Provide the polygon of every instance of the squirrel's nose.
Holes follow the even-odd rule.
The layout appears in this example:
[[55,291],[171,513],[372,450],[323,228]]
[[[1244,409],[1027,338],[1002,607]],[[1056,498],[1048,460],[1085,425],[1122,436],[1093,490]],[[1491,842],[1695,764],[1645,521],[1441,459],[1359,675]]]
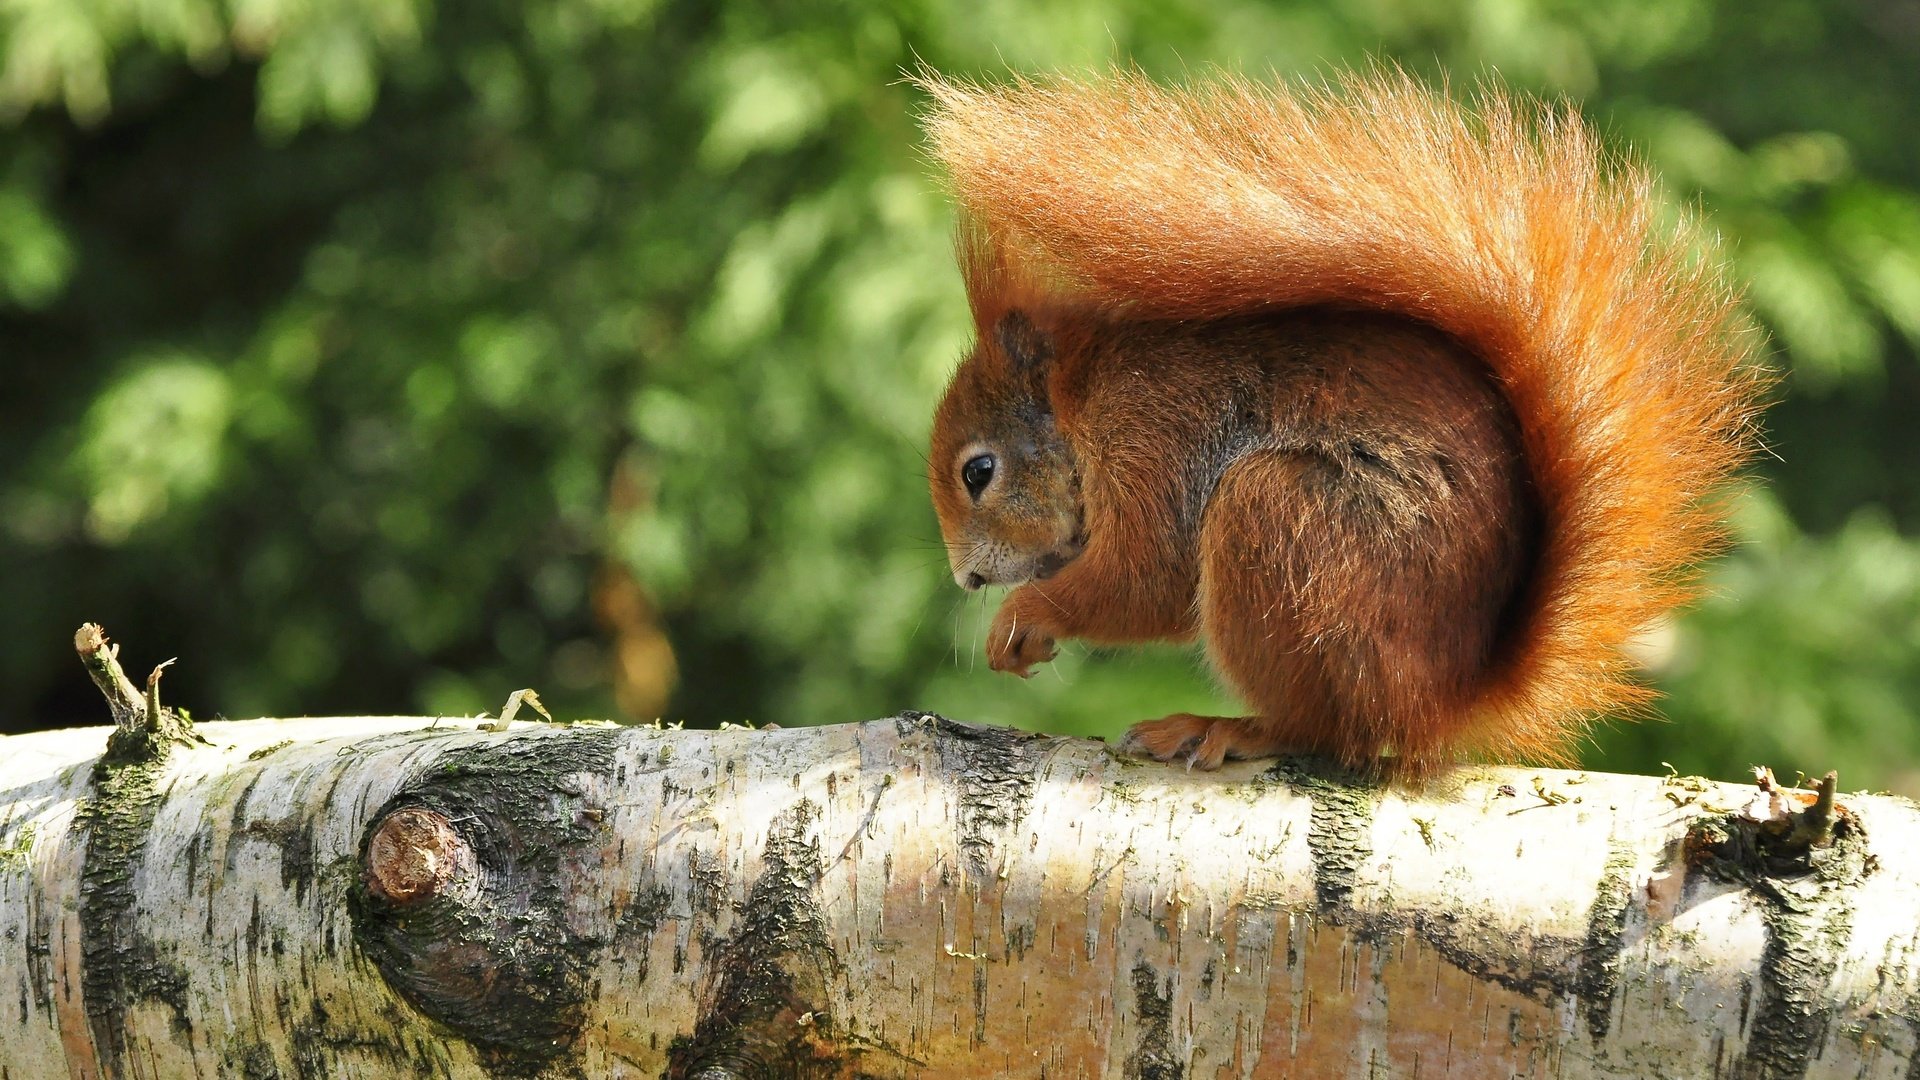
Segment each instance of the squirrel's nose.
[[986,584],[986,579],[980,574],[975,572],[955,573],[955,582],[968,591],[975,591],[981,588]]

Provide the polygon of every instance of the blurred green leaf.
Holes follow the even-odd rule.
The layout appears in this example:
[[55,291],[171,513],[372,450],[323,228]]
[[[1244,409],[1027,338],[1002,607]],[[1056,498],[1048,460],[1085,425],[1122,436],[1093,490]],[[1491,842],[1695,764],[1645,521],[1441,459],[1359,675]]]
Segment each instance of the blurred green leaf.
[[78,458],[89,491],[88,528],[94,539],[111,545],[125,540],[139,528],[210,492],[219,478],[224,441],[231,418],[232,390],[224,374],[205,360],[186,355],[174,354],[139,359],[91,405]]
[[70,243],[57,222],[49,217],[35,199],[12,187],[0,187],[0,296],[24,308],[40,308],[54,300],[66,286],[71,273],[74,256]]

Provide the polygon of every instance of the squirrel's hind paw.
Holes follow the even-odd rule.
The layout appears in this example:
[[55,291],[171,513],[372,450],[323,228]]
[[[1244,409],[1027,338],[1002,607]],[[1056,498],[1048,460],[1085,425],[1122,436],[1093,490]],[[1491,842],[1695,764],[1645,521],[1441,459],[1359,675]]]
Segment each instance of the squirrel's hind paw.
[[1278,755],[1288,749],[1257,717],[1217,717],[1188,714],[1175,714],[1156,720],[1144,721],[1133,726],[1119,745],[1120,752],[1147,756],[1160,761],[1184,763],[1188,768],[1209,771],[1217,769],[1228,759],[1240,760]]

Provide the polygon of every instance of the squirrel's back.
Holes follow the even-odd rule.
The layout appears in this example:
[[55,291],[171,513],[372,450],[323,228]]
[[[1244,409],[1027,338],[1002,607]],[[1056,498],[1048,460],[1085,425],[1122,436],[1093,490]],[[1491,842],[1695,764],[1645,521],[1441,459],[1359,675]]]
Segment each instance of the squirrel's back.
[[1048,79],[992,89],[929,78],[932,140],[975,238],[965,251],[976,310],[1004,310],[995,290],[1040,293],[1123,317],[1201,320],[1319,304],[1369,307],[1435,326],[1484,361],[1515,416],[1538,517],[1538,543],[1495,667],[1481,678],[1457,748],[1502,757],[1560,758],[1590,717],[1646,700],[1621,647],[1690,592],[1691,571],[1723,538],[1714,493],[1751,451],[1765,371],[1751,361],[1755,340],[1708,238],[1689,221],[1667,221],[1644,170],[1608,157],[1576,116],[1488,92],[1472,112],[1400,75],[1348,79],[1332,91],[1296,91],[1229,79],[1177,90],[1126,73],[1095,82]]

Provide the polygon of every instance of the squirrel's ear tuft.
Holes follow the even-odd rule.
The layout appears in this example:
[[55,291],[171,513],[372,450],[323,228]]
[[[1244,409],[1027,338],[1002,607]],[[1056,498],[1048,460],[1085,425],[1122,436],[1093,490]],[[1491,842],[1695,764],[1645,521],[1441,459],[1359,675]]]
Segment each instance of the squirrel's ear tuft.
[[1017,375],[1028,376],[1043,373],[1053,360],[1053,348],[1048,336],[1039,329],[1026,314],[1018,310],[1012,310],[999,319],[997,331],[1000,346],[1008,361],[1011,370]]

